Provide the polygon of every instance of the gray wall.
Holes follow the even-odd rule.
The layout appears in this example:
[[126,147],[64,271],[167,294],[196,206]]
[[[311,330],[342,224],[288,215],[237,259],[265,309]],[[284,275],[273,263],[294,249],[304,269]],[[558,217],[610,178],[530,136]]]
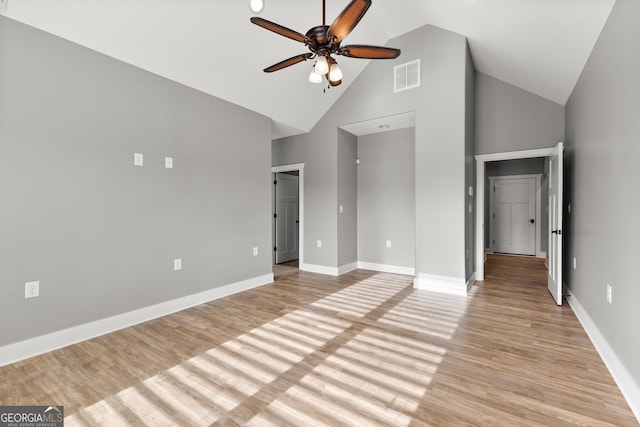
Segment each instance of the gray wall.
[[338,205],[343,207],[343,213],[338,212],[338,266],[346,266],[357,262],[357,236],[358,204],[357,200],[358,194],[358,187],[357,164],[356,166],[358,137],[338,128],[338,181],[340,184],[337,189],[338,193],[337,197]]
[[485,154],[541,148],[549,148],[564,140],[564,106],[528,92],[482,73],[477,72],[476,77],[475,154]]
[[464,193],[466,198],[465,207],[465,276],[468,281],[474,273],[475,247],[474,243],[475,239],[475,205],[474,201],[475,189],[472,194],[469,194],[469,187],[474,187],[475,177],[475,161],[474,157],[475,145],[475,71],[469,48],[467,45],[465,64],[465,184]]
[[[358,221],[357,243],[358,247],[358,261],[394,266],[415,267],[415,176],[414,163],[415,131],[413,127],[358,137],[358,155],[360,162],[357,169]],[[386,240],[392,240],[391,248],[386,247]]]
[[[0,346],[265,274],[271,272],[270,201],[270,119],[172,82],[0,16],[0,302]],[[40,298],[24,299],[24,282],[40,280]],[[144,167],[133,167],[133,152],[144,153]],[[163,167],[164,156],[173,156],[176,168],[168,170]],[[173,272],[173,258],[183,258],[183,271]],[[260,257],[252,257],[252,246],[259,246]]]
[[485,247],[490,248],[490,229],[492,222],[490,219],[490,195],[492,190],[489,184],[489,178],[501,176],[533,174],[541,174],[541,218],[538,218],[538,223],[541,228],[541,248],[537,248],[538,251],[548,252],[548,213],[547,209],[548,205],[548,181],[547,176],[548,162],[548,158],[529,158],[527,159],[518,159],[502,161],[487,162],[485,173],[485,214],[486,221],[485,234]]
[[[305,162],[305,263],[338,268],[337,219],[337,188],[339,184],[337,170],[337,127],[374,118],[412,111],[416,111],[415,146],[416,198],[416,272],[458,279],[465,279],[465,134],[466,68],[467,46],[465,37],[429,25],[389,41],[389,45],[400,48],[403,54],[396,60],[372,61],[314,128],[306,134],[274,142],[274,165],[295,162]],[[393,94],[392,86],[394,65],[422,58],[422,88]],[[323,247],[318,249],[315,245],[317,239],[323,239]]]
[[[566,106],[567,125],[566,174],[566,204],[571,203],[571,214],[565,214],[566,267],[566,283],[631,375],[636,384],[640,385],[640,291],[637,268],[640,257],[640,227],[638,223],[640,170],[638,163],[640,156],[640,52],[640,3],[636,0],[618,0]],[[608,282],[613,287],[613,304],[607,304],[605,287]],[[570,266],[573,256],[577,257],[577,269],[573,270]]]

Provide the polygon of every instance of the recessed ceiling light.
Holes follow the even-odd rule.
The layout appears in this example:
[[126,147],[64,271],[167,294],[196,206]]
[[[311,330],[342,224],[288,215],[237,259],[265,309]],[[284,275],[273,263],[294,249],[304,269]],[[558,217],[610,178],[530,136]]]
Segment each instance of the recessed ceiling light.
[[263,10],[264,6],[264,1],[262,0],[250,0],[250,7],[251,11],[255,13],[259,13]]
[[380,129],[386,129],[390,127],[388,124],[382,124],[378,126]]

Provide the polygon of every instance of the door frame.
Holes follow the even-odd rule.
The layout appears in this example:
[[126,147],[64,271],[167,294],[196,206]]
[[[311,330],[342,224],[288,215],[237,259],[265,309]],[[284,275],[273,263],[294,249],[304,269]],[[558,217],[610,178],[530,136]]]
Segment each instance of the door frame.
[[[524,175],[495,176],[489,177],[490,184],[500,180],[517,179],[535,179],[535,211],[536,217],[535,252],[535,256],[539,258],[546,258],[546,250],[542,252],[541,243],[541,233],[542,229],[541,224],[541,202],[541,186],[542,174],[526,174]],[[493,240],[494,228],[490,226],[489,243],[489,248],[490,252],[494,252]],[[494,192],[490,192],[490,215],[494,208]]]
[[[280,172],[272,174],[274,183],[274,207],[273,230],[274,249],[273,263],[278,264],[289,261],[283,261],[278,258],[282,255],[281,246],[286,247],[291,251],[291,248],[288,248],[286,243],[282,242],[279,238],[283,236],[285,241],[289,231],[293,231],[295,238],[295,251],[297,254],[294,259],[299,260],[299,174],[293,174]],[[295,205],[296,203],[295,224],[285,220],[285,226],[283,227],[286,231],[284,236],[278,234],[282,231],[279,225],[282,225],[281,220],[289,218],[287,212],[282,212],[280,202],[283,201],[278,199],[278,195],[282,193],[283,181],[293,180],[289,182],[295,182]],[[294,255],[290,252],[287,252],[285,259]]]
[[476,155],[476,210],[475,233],[476,244],[475,247],[475,280],[480,281],[484,281],[485,243],[484,235],[485,231],[485,217],[484,213],[485,205],[485,184],[486,162],[541,157],[549,157],[555,153],[555,144],[554,147],[541,149],[537,149],[507,152]]
[[[299,173],[298,187],[299,219],[298,245],[299,253],[299,269],[303,271],[304,261],[304,169],[305,163],[300,163],[288,165],[276,166],[271,168],[272,175],[276,173],[298,171]],[[274,243],[276,242],[272,242],[272,248]],[[272,259],[274,255],[272,252]]]

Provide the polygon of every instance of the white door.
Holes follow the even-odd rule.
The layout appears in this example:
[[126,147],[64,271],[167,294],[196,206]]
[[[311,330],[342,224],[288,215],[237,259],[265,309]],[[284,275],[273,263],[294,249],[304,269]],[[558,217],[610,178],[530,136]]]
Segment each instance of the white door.
[[493,182],[492,225],[491,229],[492,247],[494,252],[525,255],[536,255],[536,229],[537,225],[536,210],[536,178],[494,178]]
[[276,258],[275,262],[278,264],[298,259],[298,228],[299,224],[298,199],[298,176],[284,173],[277,173],[275,183],[275,207],[276,241],[275,246]]
[[562,306],[562,294],[563,290],[562,281],[562,220],[563,198],[563,145],[560,141],[554,150],[554,154],[550,156],[549,165],[549,226],[550,232],[548,254],[549,258],[548,263],[549,267],[548,284],[548,288],[557,304]]

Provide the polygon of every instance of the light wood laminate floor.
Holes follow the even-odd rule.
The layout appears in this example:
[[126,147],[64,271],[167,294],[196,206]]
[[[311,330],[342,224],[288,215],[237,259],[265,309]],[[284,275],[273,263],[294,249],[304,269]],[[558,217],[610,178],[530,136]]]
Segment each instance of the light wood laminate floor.
[[542,425],[623,426],[639,425],[569,306],[556,307],[546,289],[546,269],[538,259],[495,255],[488,258],[486,281],[477,283],[467,298],[412,289],[412,277],[358,270],[338,278],[300,272],[281,276],[274,284],[238,294],[8,366],[0,368],[0,405],[65,405],[65,425],[139,425],[318,426],[326,425],[453,426],[538,426]]

